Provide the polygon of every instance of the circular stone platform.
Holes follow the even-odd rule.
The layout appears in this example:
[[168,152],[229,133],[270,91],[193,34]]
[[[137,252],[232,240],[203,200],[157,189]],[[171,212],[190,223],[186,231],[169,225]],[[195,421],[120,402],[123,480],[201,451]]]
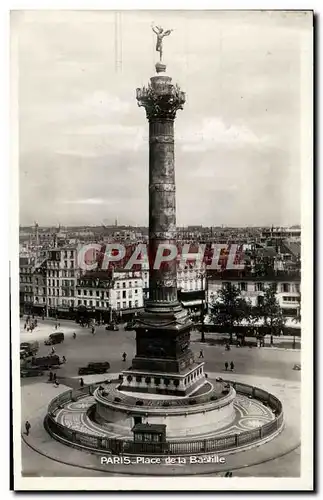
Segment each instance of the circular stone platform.
[[[241,383],[216,379],[207,380],[207,389],[195,397],[160,399],[144,397],[140,394],[134,396],[118,390],[119,380],[108,381],[64,393],[50,403],[45,421],[45,428],[54,438],[66,444],[96,453],[154,454],[184,455],[211,452],[234,453],[270,440],[279,434],[283,428],[283,416],[282,405],[279,399],[264,390]],[[141,419],[139,423],[166,423],[166,442],[163,447],[157,446],[139,450],[138,443],[134,444],[132,432],[135,417]],[[140,406],[135,404],[140,400]]]

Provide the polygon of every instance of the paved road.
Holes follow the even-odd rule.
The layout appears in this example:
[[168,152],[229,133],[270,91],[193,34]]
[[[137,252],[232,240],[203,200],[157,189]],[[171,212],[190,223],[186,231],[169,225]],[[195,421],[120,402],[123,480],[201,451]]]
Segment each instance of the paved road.
[[[65,343],[55,346],[57,354],[67,357],[67,363],[57,370],[58,377],[64,378],[77,377],[78,368],[85,365],[90,361],[109,361],[111,368],[111,372],[118,372],[125,368],[130,366],[132,358],[135,354],[135,332],[127,332],[122,328],[117,332],[106,331],[104,327],[96,327],[96,335],[92,335],[89,329],[80,327],[73,322],[61,321],[60,330],[66,334]],[[261,374],[262,377],[270,377],[283,379],[291,381],[299,381],[301,377],[301,372],[293,370],[293,365],[300,362],[301,353],[299,351],[256,348],[233,348],[228,352],[222,347],[200,343],[200,335],[193,333],[191,346],[197,357],[201,348],[203,349],[206,373],[224,370],[224,361],[234,361],[236,373],[251,375]],[[54,462],[32,451],[27,445],[22,444],[22,456],[25,475],[52,476],[83,476],[84,470]],[[299,473],[299,449],[286,456],[279,458],[271,462],[235,472],[235,476],[256,476],[296,477]],[[23,333],[23,337],[45,339],[54,329],[54,322],[49,320],[44,322],[40,321],[40,326],[31,334]],[[39,379],[30,378],[21,380],[23,385],[39,383]],[[39,355],[46,355],[50,350],[41,341]],[[121,356],[124,351],[128,354],[127,362],[123,363]],[[92,471],[91,476],[102,475],[102,473]],[[71,337],[74,330],[78,334],[75,340]]]
[[[92,335],[90,329],[81,327],[74,322],[61,322],[60,330],[66,333],[64,343],[54,346],[58,356],[65,356],[68,362],[57,371],[58,377],[76,377],[78,373],[78,368],[85,365],[91,361],[108,361],[111,366],[111,372],[117,372],[130,366],[131,361],[135,354],[135,331],[125,331],[121,326],[119,332],[106,331],[104,326],[96,327],[96,334]],[[241,348],[232,347],[230,351],[225,351],[224,347],[200,343],[200,334],[193,333],[191,347],[198,358],[200,349],[203,350],[206,372],[224,371],[224,363],[233,361],[235,366],[235,372],[244,374],[256,375],[260,372],[263,377],[273,377],[289,380],[301,380],[301,372],[293,370],[294,364],[300,363],[301,351],[252,348],[247,347]],[[24,338],[46,338],[53,330],[53,322],[40,323],[40,325],[33,333],[23,334]],[[47,355],[51,349],[40,340],[40,346],[39,355]],[[127,362],[122,362],[122,354],[125,350],[127,354]],[[25,379],[22,383],[33,383],[33,379]],[[77,336],[75,340],[71,337],[74,330]]]

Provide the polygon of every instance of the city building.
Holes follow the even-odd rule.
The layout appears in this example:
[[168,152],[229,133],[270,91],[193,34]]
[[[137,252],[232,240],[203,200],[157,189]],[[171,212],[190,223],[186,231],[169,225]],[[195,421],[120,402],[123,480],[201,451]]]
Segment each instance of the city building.
[[76,295],[76,289],[77,279],[79,271],[77,267],[77,250],[76,246],[68,247],[52,248],[48,253],[48,257],[46,262],[47,294],[48,315],[53,316],[59,312],[64,314],[75,307]]

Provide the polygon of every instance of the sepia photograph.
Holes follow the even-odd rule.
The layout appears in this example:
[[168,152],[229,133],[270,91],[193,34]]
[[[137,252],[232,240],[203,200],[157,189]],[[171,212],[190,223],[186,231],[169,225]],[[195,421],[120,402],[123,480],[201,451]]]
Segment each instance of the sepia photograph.
[[11,10],[10,19],[11,99],[15,212],[11,224],[17,234],[17,247],[11,248],[11,298],[14,490],[202,490],[313,490],[313,338],[312,216],[313,138],[313,11],[295,10],[47,10]]

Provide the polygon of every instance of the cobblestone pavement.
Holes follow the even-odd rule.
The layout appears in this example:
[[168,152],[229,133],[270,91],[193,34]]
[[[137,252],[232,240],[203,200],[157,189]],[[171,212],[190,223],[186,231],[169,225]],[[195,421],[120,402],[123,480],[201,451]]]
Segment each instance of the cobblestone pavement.
[[[57,412],[56,417],[57,422],[71,429],[77,430],[85,433],[97,436],[107,436],[113,438],[131,438],[132,436],[130,429],[123,428],[115,424],[106,425],[104,428],[90,419],[86,414],[86,410],[95,403],[94,397],[88,396],[78,401],[69,403],[62,409]],[[239,433],[257,428],[274,419],[274,416],[270,408],[263,405],[258,401],[250,399],[245,396],[238,394],[235,401],[234,405],[236,412],[236,416],[233,422],[219,430],[214,432],[196,436],[197,439],[202,438],[215,437]],[[116,432],[118,428],[120,432]]]

